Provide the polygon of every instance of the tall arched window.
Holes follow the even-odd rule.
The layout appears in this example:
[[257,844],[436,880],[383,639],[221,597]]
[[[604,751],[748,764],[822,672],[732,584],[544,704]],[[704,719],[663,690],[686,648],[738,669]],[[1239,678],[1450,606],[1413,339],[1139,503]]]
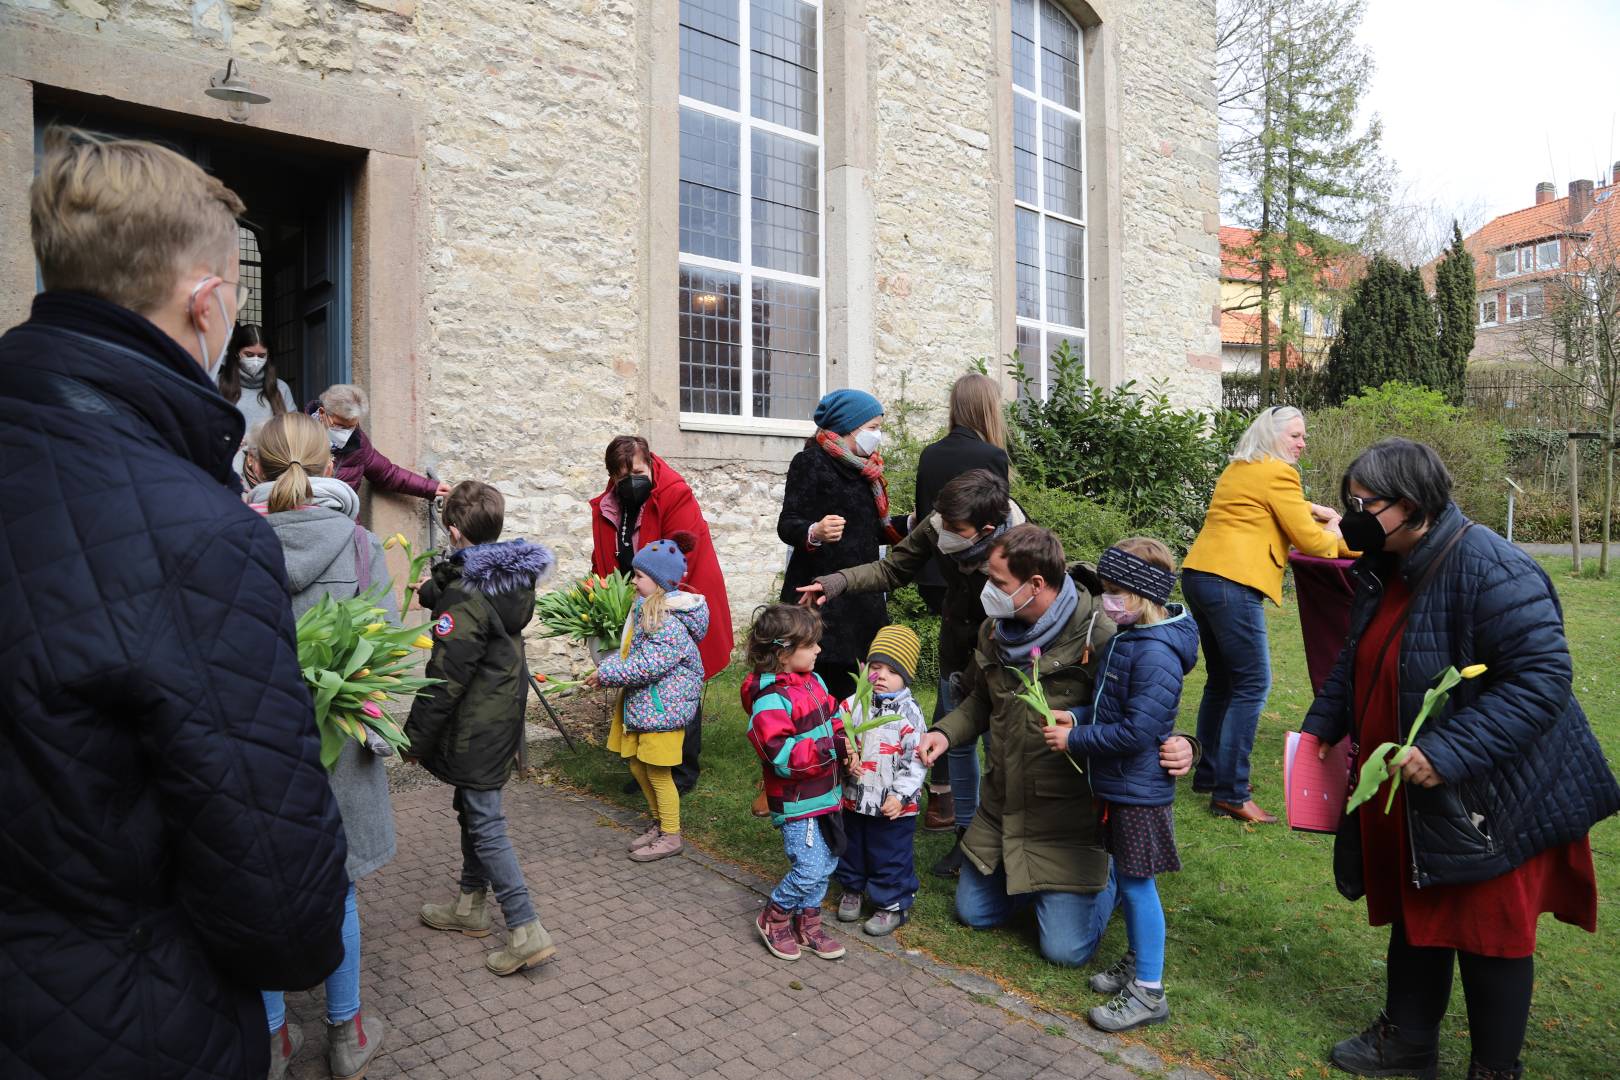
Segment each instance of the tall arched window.
[[821,4],[802,0],[680,0],[680,196],[679,247],[680,407],[683,426],[765,431],[808,420],[821,394],[823,374],[822,110],[820,76]]
[[1016,241],[1016,339],[1019,352],[1041,397],[1047,394],[1053,374],[1050,357],[1065,340],[1077,356],[1087,358],[1086,328],[1087,282],[1084,97],[1080,27],[1052,0],[1012,0],[1015,237]]

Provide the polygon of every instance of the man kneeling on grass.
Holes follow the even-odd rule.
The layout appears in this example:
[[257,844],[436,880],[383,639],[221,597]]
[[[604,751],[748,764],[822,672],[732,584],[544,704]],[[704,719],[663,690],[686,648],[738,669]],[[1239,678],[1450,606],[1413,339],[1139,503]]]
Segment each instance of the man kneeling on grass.
[[[1036,672],[1052,710],[1073,710],[1090,704],[1102,648],[1117,628],[1101,607],[1102,584],[1092,567],[1080,563],[1066,570],[1062,543],[1049,529],[1022,524],[998,536],[989,550],[982,601],[988,617],[981,626],[972,660],[962,675],[962,703],[925,734],[919,751],[929,765],[951,746],[970,745],[987,731],[987,763],[978,810],[962,841],[965,858],[956,892],[957,917],[976,930],[1001,925],[1018,909],[1035,906],[1042,954],[1053,963],[1079,967],[1094,955],[1116,904],[1117,883],[1097,829],[1098,809],[1087,780],[1066,755],[1049,753],[1042,733],[1046,719],[1017,696],[1025,687],[1015,671]],[[1173,778],[1188,774],[1195,762],[1195,744],[1185,736],[1174,735],[1160,747],[1160,763]]]

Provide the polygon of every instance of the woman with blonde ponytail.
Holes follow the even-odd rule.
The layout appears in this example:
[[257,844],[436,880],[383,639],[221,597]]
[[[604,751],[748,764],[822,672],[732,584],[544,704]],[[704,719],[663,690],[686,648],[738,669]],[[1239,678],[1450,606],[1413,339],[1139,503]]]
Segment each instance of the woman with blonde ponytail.
[[[355,522],[360,503],[352,487],[333,478],[330,444],[323,425],[305,414],[290,411],[273,417],[260,427],[255,454],[264,480],[251,491],[248,501],[264,515],[282,544],[295,617],[328,596],[341,601],[382,585],[378,601],[393,622],[398,620],[380,540]],[[365,746],[347,739],[329,778],[348,840],[347,873],[353,883],[389,862],[395,853],[394,825],[383,758],[393,751],[376,738]],[[360,1011],[360,929],[352,883],[345,907],[343,964],[325,981],[330,1064],[334,1076],[358,1076],[381,1047],[386,1030],[382,1017]],[[266,991],[263,998],[272,1036],[271,1061],[285,1064],[304,1041],[295,1024],[286,1023],[282,994]]]

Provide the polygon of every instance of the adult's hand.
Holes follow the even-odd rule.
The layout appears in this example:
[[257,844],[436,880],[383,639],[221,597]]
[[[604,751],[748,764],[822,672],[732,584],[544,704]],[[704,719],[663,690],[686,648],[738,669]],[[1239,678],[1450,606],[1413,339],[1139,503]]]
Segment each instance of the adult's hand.
[[1392,763],[1389,768],[1392,777],[1398,769],[1405,780],[1425,788],[1431,788],[1441,785],[1443,781],[1422,752],[1414,746],[1407,751],[1403,760],[1397,765]]
[[1074,723],[1072,715],[1065,711],[1054,711],[1054,724],[1046,726],[1042,729],[1043,738],[1049,750],[1056,752],[1064,752],[1067,748],[1068,738]]
[[836,543],[841,540],[845,525],[845,519],[838,515],[827,515],[811,526],[811,539],[817,543],[824,544]]
[[1160,746],[1159,762],[1172,778],[1178,778],[1189,773],[1193,766],[1193,753],[1191,743],[1183,736],[1173,735]]
[[823,586],[818,582],[813,582],[808,585],[800,587],[796,590],[801,594],[797,602],[800,606],[815,607],[823,605],[828,601]]
[[949,749],[949,741],[945,735],[936,731],[930,731],[925,733],[919,743],[918,752],[920,758],[925,765],[932,766],[937,759]]
[[443,481],[439,481],[434,498],[440,498],[448,496],[451,490],[451,485]]

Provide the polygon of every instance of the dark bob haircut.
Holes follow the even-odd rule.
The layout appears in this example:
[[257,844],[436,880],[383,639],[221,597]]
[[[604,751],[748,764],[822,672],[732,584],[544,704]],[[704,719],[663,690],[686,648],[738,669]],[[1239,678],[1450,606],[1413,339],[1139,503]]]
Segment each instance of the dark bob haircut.
[[1417,508],[1422,520],[1413,526],[1436,521],[1451,503],[1452,477],[1438,454],[1429,445],[1397,437],[1384,438],[1360,453],[1348,467],[1341,481],[1341,501],[1348,508],[1351,482],[1382,498],[1411,501]]

